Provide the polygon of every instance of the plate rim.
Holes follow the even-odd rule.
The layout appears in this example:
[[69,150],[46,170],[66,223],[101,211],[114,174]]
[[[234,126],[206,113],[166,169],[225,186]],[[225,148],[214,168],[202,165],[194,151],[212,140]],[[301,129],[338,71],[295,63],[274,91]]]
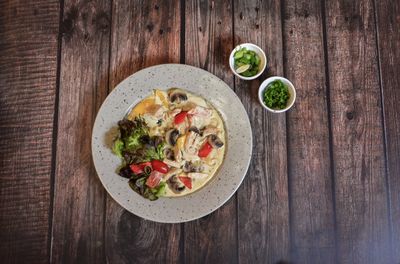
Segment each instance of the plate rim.
[[[91,133],[91,151],[92,161],[97,175],[103,187],[114,201],[125,210],[136,216],[146,220],[159,223],[172,224],[190,222],[204,217],[216,211],[228,202],[234,195],[242,184],[248,172],[251,163],[253,151],[253,136],[251,124],[248,114],[240,98],[232,88],[223,80],[214,74],[204,69],[187,64],[173,63],[164,63],[150,66],[139,70],[126,77],[116,85],[103,101],[97,111],[95,121],[94,121]],[[230,89],[231,93],[240,103],[239,108],[245,113],[247,126],[250,134],[249,145],[250,152],[243,171],[243,175],[229,194],[220,201],[216,207],[215,205],[212,209],[193,217],[188,217],[182,220],[178,219],[172,220],[164,220],[162,221],[145,216],[136,214],[122,204],[109,189],[98,172],[98,168],[96,164],[94,153],[95,152],[94,143],[94,130],[100,118],[99,114],[101,110],[106,103],[118,89],[122,89],[120,85],[129,79],[134,75],[146,71],[150,71],[156,68],[160,68],[162,67],[179,67],[190,68],[204,73],[209,76],[211,76],[225,85]],[[212,104],[218,112],[222,112],[219,109]],[[179,199],[179,197],[175,197],[173,198],[165,198],[168,199]],[[199,188],[196,192],[201,190]],[[221,119],[225,122],[224,118]]]

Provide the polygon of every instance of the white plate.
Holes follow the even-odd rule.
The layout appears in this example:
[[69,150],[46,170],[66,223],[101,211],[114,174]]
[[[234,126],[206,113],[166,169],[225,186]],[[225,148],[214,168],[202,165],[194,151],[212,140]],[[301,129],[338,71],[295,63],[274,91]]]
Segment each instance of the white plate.
[[[108,192],[122,207],[136,215],[149,220],[166,223],[177,223],[197,219],[210,213],[222,206],[236,191],[245,177],[250,162],[252,151],[252,132],[247,114],[240,100],[229,86],[211,73],[191,66],[178,64],[164,64],[147,68],[135,73],[120,83],[109,95],[103,103],[98,113],[94,124],[92,136],[92,153],[95,167],[102,184]],[[172,87],[178,87],[189,91],[205,98],[219,111],[224,122],[227,134],[226,155],[223,163],[217,173],[206,186],[195,192],[186,196],[175,198],[161,198],[155,201],[146,200],[132,190],[128,184],[128,179],[118,176],[116,172],[121,163],[121,159],[113,154],[110,147],[118,121],[122,119],[131,108],[144,98],[150,95],[155,88],[165,90]]]

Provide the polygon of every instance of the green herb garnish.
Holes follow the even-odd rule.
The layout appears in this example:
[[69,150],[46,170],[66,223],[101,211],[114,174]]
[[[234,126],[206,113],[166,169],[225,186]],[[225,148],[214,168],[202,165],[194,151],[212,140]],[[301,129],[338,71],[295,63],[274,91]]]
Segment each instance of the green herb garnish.
[[290,95],[289,91],[287,87],[282,81],[278,80],[276,80],[268,85],[264,91],[263,94],[263,100],[266,106],[272,109],[282,109],[286,108]]
[[251,50],[246,50],[248,49],[244,47],[234,53],[234,66],[237,73],[245,77],[250,77],[254,76],[258,73],[261,60],[257,53]]

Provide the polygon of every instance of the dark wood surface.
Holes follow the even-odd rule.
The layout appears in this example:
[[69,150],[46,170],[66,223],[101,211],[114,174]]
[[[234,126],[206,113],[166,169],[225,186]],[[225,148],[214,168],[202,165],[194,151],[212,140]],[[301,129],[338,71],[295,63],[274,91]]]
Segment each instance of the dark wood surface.
[[91,262],[100,263],[105,257],[103,245],[104,241],[104,220],[105,210],[104,206],[105,190],[97,179],[91,156],[91,143],[90,136],[96,113],[107,94],[108,81],[109,39],[110,30],[109,21],[110,4],[106,1],[101,0],[92,2],[66,0],[61,8],[62,14],[60,25],[60,52],[59,57],[60,69],[60,77],[58,85],[58,122],[55,131],[56,150],[55,165],[52,228],[51,263]]
[[239,243],[238,258],[240,263],[272,263],[284,259],[288,260],[289,252],[289,215],[286,143],[286,120],[285,115],[276,115],[268,114],[257,101],[258,89],[262,79],[269,75],[283,75],[281,15],[281,7],[279,3],[274,1],[234,1],[234,44],[249,42],[256,43],[262,47],[269,55],[269,60],[267,73],[257,80],[250,82],[240,80],[235,77],[235,89],[242,101],[249,115],[253,133],[253,157],[248,171],[249,179],[244,181],[237,194],[238,220],[238,239]]
[[[167,62],[179,63],[180,57],[180,36],[181,16],[180,12],[181,4],[175,1],[166,1],[162,3],[151,0],[139,1],[115,0],[112,6],[111,39],[110,53],[109,92],[121,81],[140,69],[154,65]],[[183,251],[180,241],[182,237],[181,224],[162,224],[144,220],[131,214],[118,205],[111,197],[107,195],[105,219],[106,223],[105,234],[105,244],[106,262],[111,263],[162,263],[166,260],[171,263],[178,263]]]
[[285,75],[299,87],[297,95],[299,104],[287,114],[288,154],[289,183],[291,231],[291,247],[293,259],[300,259],[306,263],[335,263],[335,216],[333,198],[330,147],[329,115],[327,80],[325,69],[324,30],[323,4],[320,0],[289,2],[284,6],[283,16],[284,34]]
[[16,1],[0,1],[0,165],[0,263],[47,263],[50,257],[52,216],[54,187],[53,174],[54,170],[55,148],[53,137],[57,119],[55,115],[57,107],[56,85],[58,78],[58,48],[59,6],[57,1],[39,0],[34,2]]
[[[81,0],[41,1],[3,0],[0,4],[0,263],[400,263],[400,15],[400,2],[387,0],[293,1],[185,0],[177,1]],[[106,192],[98,179],[92,162],[90,145],[91,131],[97,112],[108,93],[122,80],[142,68],[167,62],[184,63],[206,69],[224,80],[238,95],[246,108],[252,125],[254,142],[252,162],[244,182],[235,195],[220,209],[201,219],[181,224],[159,224],[136,217],[119,206]],[[263,110],[257,99],[257,89],[262,80],[274,74],[290,78],[297,89],[297,102],[287,114],[272,114]],[[233,46],[244,42],[252,42],[262,47],[268,56],[268,69],[258,80],[244,82],[234,77],[229,68],[228,58]]]
[[[233,43],[232,34],[233,30],[232,25],[232,2],[228,0],[214,1],[207,1],[191,0],[185,2],[182,7],[184,11],[185,30],[181,40],[184,47],[183,54],[181,54],[181,63],[185,63],[206,69],[224,80],[232,89],[234,85],[234,80],[227,63]],[[187,223],[182,225],[183,238],[182,241],[183,246],[182,258],[182,262],[187,263],[230,263],[234,264],[238,262],[237,255],[237,250],[233,250],[238,248],[237,233],[237,220],[236,195],[214,213],[201,219]]]
[[382,120],[382,111],[379,86],[379,78],[373,1],[338,1],[337,3],[327,2],[325,9],[329,68],[330,107],[331,111],[333,166],[335,195],[338,261],[342,263],[393,263],[390,253],[389,240],[389,221],[388,217],[389,213],[387,201],[388,197],[385,174],[385,159]]

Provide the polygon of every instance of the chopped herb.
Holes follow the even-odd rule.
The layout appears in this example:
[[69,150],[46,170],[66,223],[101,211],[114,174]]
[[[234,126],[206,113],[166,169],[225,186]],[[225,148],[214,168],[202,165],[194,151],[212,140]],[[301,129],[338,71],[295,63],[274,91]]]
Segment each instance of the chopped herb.
[[286,108],[288,100],[289,100],[290,96],[290,94],[287,87],[282,81],[278,80],[276,80],[268,85],[264,91],[263,94],[263,100],[266,106],[272,109],[282,109]]
[[234,66],[237,73],[243,76],[248,77],[254,76],[258,73],[261,60],[258,54],[255,52],[251,50],[246,50],[248,49],[244,47],[234,53]]

